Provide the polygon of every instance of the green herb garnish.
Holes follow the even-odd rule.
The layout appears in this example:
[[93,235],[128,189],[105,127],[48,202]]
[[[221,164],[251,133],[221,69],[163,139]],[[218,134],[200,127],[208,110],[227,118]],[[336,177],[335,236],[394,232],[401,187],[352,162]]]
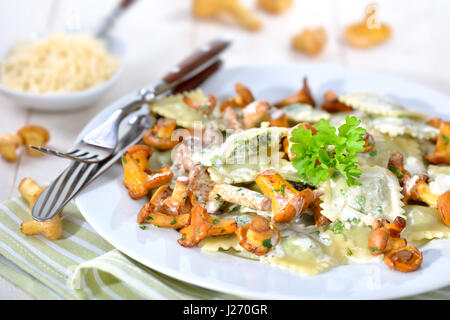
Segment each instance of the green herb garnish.
[[147,221],[154,220],[152,216],[150,216],[146,218]]
[[337,135],[336,128],[330,126],[328,120],[322,119],[316,126],[317,134],[313,135],[311,130],[307,130],[301,126],[293,131],[291,141],[294,143],[290,150],[297,155],[293,160],[293,165],[296,169],[300,178],[314,185],[324,182],[329,178],[331,169],[338,171],[345,177],[348,185],[361,185],[356,179],[360,177],[362,173],[358,166],[358,158],[357,153],[364,151],[365,142],[363,138],[366,133],[365,129],[358,126],[362,122],[355,117],[346,116],[346,123],[339,127]]
[[375,157],[377,155],[377,151],[376,150],[372,150],[369,154],[371,157]]
[[215,200],[220,200],[222,197],[220,194],[216,194]]
[[271,239],[267,239],[262,242],[262,243],[265,248],[271,249],[272,247]]
[[172,220],[174,221],[171,221],[170,225],[175,225],[176,223],[176,219]]
[[125,164],[127,164],[127,160],[125,156],[123,157],[122,158],[122,162]]
[[337,220],[335,224],[328,229],[336,234],[341,234],[342,232],[343,227],[344,229],[344,223],[339,220]]
[[145,230],[148,228],[145,226],[140,226],[140,229]]
[[401,179],[406,175],[400,171],[400,169],[391,165],[388,168],[389,170],[395,174],[396,174],[396,175],[398,179]]
[[353,218],[350,220],[347,221],[353,224],[359,224],[361,221],[361,219],[357,218]]
[[281,188],[281,192],[283,197],[285,197],[285,194],[286,184],[283,184]]
[[283,184],[280,189],[276,189],[273,191],[277,192],[281,192],[282,196],[285,197],[285,194],[286,184]]
[[212,222],[213,225],[216,225],[220,223],[221,222],[217,219],[214,219]]
[[360,212],[363,213],[364,213],[365,209],[366,198],[364,196],[360,195],[357,197],[357,201],[360,206]]

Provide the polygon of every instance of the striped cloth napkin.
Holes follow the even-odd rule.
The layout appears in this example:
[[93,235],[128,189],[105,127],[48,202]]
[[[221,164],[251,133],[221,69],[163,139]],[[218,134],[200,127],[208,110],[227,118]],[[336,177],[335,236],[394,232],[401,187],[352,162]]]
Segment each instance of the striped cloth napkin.
[[[171,278],[152,270],[133,260],[112,247],[93,230],[73,204],[69,205],[63,212],[63,236],[61,240],[51,241],[42,236],[25,236],[20,231],[20,225],[22,221],[30,220],[30,215],[28,207],[22,199],[13,199],[0,204],[0,275],[12,282],[37,299],[169,299],[173,300],[178,299],[190,300],[195,299],[239,299],[239,297],[223,294],[194,286]],[[450,287],[444,289],[414,297],[414,299],[450,299]]]

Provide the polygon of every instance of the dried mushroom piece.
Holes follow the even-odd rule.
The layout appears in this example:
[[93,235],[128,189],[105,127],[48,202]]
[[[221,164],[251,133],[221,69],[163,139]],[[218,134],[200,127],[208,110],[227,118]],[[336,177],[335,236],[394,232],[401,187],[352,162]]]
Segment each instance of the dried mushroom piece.
[[210,194],[213,189],[215,184],[210,177],[207,169],[201,166],[197,165],[190,171],[189,176],[189,190],[190,194],[189,195],[191,204],[194,206],[200,205],[205,206],[209,199]]
[[192,100],[188,95],[184,96],[183,100],[186,105],[195,110],[202,113],[202,114],[207,115],[211,114],[215,108],[217,104],[217,100],[215,96],[210,94],[208,97],[208,101],[205,102],[197,101]]
[[446,226],[450,227],[450,190],[440,196],[438,200],[438,208],[439,214],[442,220]]
[[371,134],[367,133],[366,133],[363,138],[365,142],[364,149],[363,153],[368,153],[372,151],[375,147],[375,140],[373,136]]
[[275,170],[267,170],[256,177],[256,183],[265,195],[272,199],[272,219],[277,222],[289,222],[295,217],[304,213],[314,200],[314,195],[311,189],[306,189],[300,192],[296,189],[280,175]]
[[260,20],[248,9],[238,0],[193,0],[193,11],[194,15],[198,18],[207,19],[216,18],[222,14],[227,14],[233,17],[242,27],[251,31],[256,31],[262,29],[262,24]]
[[173,149],[177,145],[182,141],[182,136],[177,139],[173,140],[173,134],[176,128],[176,121],[172,119],[161,118],[153,128],[145,131],[143,135],[143,139],[144,143],[158,150],[164,151]]
[[321,53],[327,41],[327,35],[324,28],[320,27],[315,29],[305,29],[300,32],[293,37],[292,42],[292,47],[296,50],[306,53],[311,56],[315,56]]
[[220,106],[220,110],[222,111],[226,109],[227,107],[236,108],[243,108],[255,101],[254,95],[252,93],[249,88],[240,83],[236,83],[235,86],[235,90],[237,94],[237,96],[236,97],[225,100]]
[[324,96],[325,100],[324,104],[322,105],[322,109],[327,112],[332,113],[347,112],[351,112],[354,110],[352,107],[345,104],[339,101],[338,96],[332,91],[327,91]]
[[425,156],[426,160],[433,164],[445,164],[450,165],[450,122],[446,122],[442,121],[439,127],[440,132],[438,136],[435,149],[434,154]]
[[270,117],[269,122],[270,122],[270,126],[275,127],[281,127],[290,128],[286,113],[284,111],[277,109],[270,113]]
[[280,238],[280,234],[277,228],[271,223],[265,219],[259,216],[255,216],[251,223],[247,225],[238,228],[236,232],[240,245],[246,250],[258,256],[261,256],[266,254],[273,248],[279,244]]
[[379,255],[390,252],[392,250],[401,248],[407,245],[406,239],[400,238],[400,233],[406,226],[406,221],[403,217],[398,217],[391,223],[387,220],[377,220],[374,224],[370,237],[368,245],[372,255]]
[[315,107],[315,102],[308,84],[308,79],[305,77],[303,81],[303,87],[300,91],[289,97],[275,104],[276,107],[283,107],[292,105],[297,104],[307,104],[313,106],[311,107]]
[[366,49],[382,43],[388,40],[391,36],[391,28],[385,24],[377,23],[373,20],[376,16],[376,9],[371,12],[367,12],[365,18],[362,22],[353,24],[348,26],[345,30],[344,36],[348,44],[354,47],[359,48]]
[[441,119],[437,118],[433,118],[429,120],[428,119],[427,124],[437,129],[440,129],[440,127],[443,122]]
[[203,239],[210,236],[217,236],[233,234],[237,228],[236,220],[224,220],[215,218],[208,214],[206,208],[200,206],[196,206],[192,209],[190,225],[178,231],[182,234],[182,238],[177,242],[184,247],[190,248],[195,246]]
[[192,208],[189,201],[187,201],[187,186],[184,179],[179,178],[174,190],[166,185],[159,187],[148,203],[143,206],[138,215],[138,224],[150,223],[161,228],[180,229],[190,225],[190,212]]
[[277,14],[283,13],[287,10],[292,6],[293,0],[258,0],[258,5],[264,10],[270,13]]
[[17,133],[20,136],[26,147],[29,155],[35,157],[40,157],[44,154],[40,152],[29,147],[30,146],[35,146],[42,147],[50,140],[50,135],[48,131],[44,128],[40,126],[32,125],[27,125],[19,130]]
[[423,260],[423,256],[421,252],[416,248],[412,246],[406,246],[408,247],[403,247],[399,249],[393,250],[386,255],[384,260],[386,265],[392,269],[405,273],[410,272],[417,270],[420,266]]
[[156,171],[150,171],[148,168],[148,160],[152,154],[151,149],[147,146],[140,145],[129,148],[122,158],[122,163],[124,170],[124,179],[123,184],[129,191],[130,198],[139,199],[147,195],[150,191],[170,182],[173,176],[173,173],[168,166],[164,167],[160,170]]
[[183,228],[189,225],[190,221],[190,214],[182,214],[175,216],[170,215],[165,213],[159,212],[157,207],[154,206],[149,203],[144,205],[139,214],[139,221],[138,219],[139,224],[149,223],[158,227],[163,228],[175,229],[176,230]]
[[229,128],[230,128],[237,132],[242,130],[243,129],[243,125],[237,114],[232,107],[228,106],[222,112],[223,118]]
[[412,246],[407,246],[407,242],[406,239],[400,237],[400,233],[406,228],[406,221],[403,217],[398,217],[391,223],[386,220],[377,220],[374,224],[368,245],[372,255],[378,255],[385,254],[384,262],[387,266],[395,270],[402,272],[411,272],[417,270],[421,265],[423,258],[421,252],[416,248]]
[[[21,232],[26,235],[32,235],[43,234],[47,239],[52,240],[56,240],[61,238],[63,230],[62,223],[60,217],[60,212],[55,217],[50,220],[45,222],[41,222],[33,220],[24,222],[21,225]],[[19,186],[19,191],[24,199],[28,202],[30,207],[31,212],[35,203],[45,188],[41,187],[33,180],[29,178],[24,178],[21,182]]]
[[269,103],[264,101],[255,101],[246,106],[243,110],[243,123],[245,128],[248,129],[255,128],[270,117],[268,113],[270,107]]
[[0,137],[0,153],[6,161],[10,162],[14,162],[17,160],[17,156],[16,152],[18,148],[22,145],[22,139],[19,135],[10,133],[4,135]]
[[172,215],[176,215],[179,213],[180,209],[187,200],[189,191],[188,186],[190,180],[186,177],[178,177],[173,192],[168,199],[164,200],[164,204],[168,209]]
[[424,175],[412,175],[404,168],[404,164],[403,155],[399,152],[391,154],[388,163],[388,169],[395,174],[398,179],[401,186],[403,188],[402,193],[404,197],[403,200],[405,204],[409,204],[411,202],[423,202],[427,204],[432,207],[437,207],[437,203],[439,195],[436,195],[431,192],[430,187],[428,183],[428,176]]

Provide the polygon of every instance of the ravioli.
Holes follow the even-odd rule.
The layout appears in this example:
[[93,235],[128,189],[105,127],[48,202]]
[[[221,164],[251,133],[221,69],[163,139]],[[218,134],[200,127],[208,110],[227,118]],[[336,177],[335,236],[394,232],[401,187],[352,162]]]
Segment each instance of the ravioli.
[[436,208],[432,208],[423,206],[411,205],[405,206],[406,212],[407,225],[401,236],[405,238],[409,241],[440,238],[448,238],[450,235],[450,228],[445,225],[442,221]]
[[239,183],[254,182],[258,174],[268,169],[272,168],[277,170],[286,178],[299,180],[297,173],[290,162],[282,158],[286,155],[279,150],[282,138],[288,135],[288,129],[279,127],[268,127],[264,125],[260,128],[256,128],[237,133],[227,138],[221,147],[203,151],[201,155],[195,156],[201,164],[207,167],[211,177],[214,182],[233,184]]
[[295,104],[288,106],[281,108],[285,113],[288,120],[296,123],[305,122],[314,123],[319,122],[321,118],[328,120],[330,119],[330,114],[322,110],[317,109],[308,104]]
[[262,257],[260,261],[306,275],[314,275],[322,272],[338,264],[338,261],[327,254],[323,244],[309,235],[300,233],[291,233],[282,237],[280,244],[278,244],[276,253],[266,257]]
[[411,174],[416,175],[425,174],[426,170],[419,144],[415,139],[404,137],[393,138],[387,135],[381,134],[376,132],[372,132],[375,142],[375,147],[370,153],[359,153],[358,158],[361,165],[387,167],[390,156],[393,153],[398,152],[403,153],[405,169],[409,171]]
[[444,193],[450,189],[450,166],[440,166],[430,165],[428,168],[428,175],[430,178],[429,184],[431,193],[438,195],[440,195]]
[[399,103],[393,100],[386,97],[375,94],[369,93],[353,93],[340,97],[339,101],[347,105],[370,114],[395,117],[400,116],[412,117],[422,119],[429,119],[429,116],[425,115],[425,114],[407,109]]
[[217,183],[237,184],[244,183],[250,183],[255,181],[257,176],[262,172],[269,169],[274,169],[284,178],[289,181],[299,182],[303,182],[298,176],[297,172],[290,161],[280,158],[277,165],[274,163],[267,163],[265,162],[254,164],[226,165],[222,165],[215,167],[213,166],[208,168],[208,171],[212,180]]
[[204,251],[210,252],[227,251],[231,249],[238,251],[245,250],[239,245],[240,244],[235,234],[227,236],[209,237],[204,239],[200,242],[198,246]]
[[[353,112],[331,114],[304,104],[295,104],[282,108],[290,122],[302,122],[317,123],[321,119],[329,120],[331,126],[336,128],[345,123],[346,116],[354,116],[361,120],[361,126],[374,136],[375,146],[371,152],[358,154],[359,164],[362,174],[358,180],[361,185],[349,186],[342,174],[334,175],[318,187],[322,193],[321,200],[322,214],[330,220],[331,224],[324,226],[316,226],[311,208],[307,209],[304,215],[296,217],[287,223],[274,223],[281,235],[280,243],[264,256],[257,256],[243,248],[235,234],[205,238],[197,246],[206,252],[223,252],[276,266],[306,275],[315,275],[339,265],[366,263],[383,260],[383,255],[373,256],[368,245],[374,222],[380,219],[386,219],[392,222],[398,215],[407,219],[407,225],[400,236],[407,239],[409,245],[420,245],[436,239],[450,238],[450,229],[442,221],[437,209],[418,205],[405,205],[402,200],[402,189],[397,178],[387,167],[390,155],[396,152],[402,153],[405,167],[413,176],[427,174],[430,178],[429,182],[431,193],[440,195],[450,189],[450,166],[426,166],[423,156],[434,152],[435,146],[433,139],[438,136],[439,130],[427,124],[428,115],[406,109],[402,104],[375,94],[355,93],[340,97],[340,101],[354,108]],[[271,127],[266,121],[261,127],[238,132],[228,137],[223,144],[194,152],[192,161],[205,166],[214,182],[234,185],[245,184],[246,188],[260,190],[255,181],[259,173],[272,168],[299,190],[306,185],[283,151],[282,140],[289,135],[289,128]],[[184,104],[182,94],[165,97],[150,104],[150,111],[155,114],[176,120],[179,127],[192,128],[200,123],[203,128],[226,130],[227,126],[217,107],[208,117]],[[265,212],[235,204],[230,204],[212,200],[207,202],[206,209],[214,217],[227,220],[235,219],[238,227],[248,225],[258,215],[270,220],[273,212]],[[155,150],[149,162],[150,168],[155,170],[171,163],[171,151],[159,152]],[[186,93],[194,101],[208,101],[200,89]],[[242,118],[242,109],[237,109],[238,118]]]
[[355,220],[361,221],[365,226],[372,226],[376,219],[387,219],[392,221],[398,216],[403,216],[404,213],[401,190],[398,180],[388,169],[377,166],[361,166],[362,174],[358,181],[362,184],[358,186],[348,186],[344,177],[342,176],[335,178],[328,179],[320,188],[323,193],[322,200],[322,214],[332,221],[338,220],[343,222]]
[[419,119],[415,119],[404,117],[369,117],[363,121],[370,127],[374,129],[381,133],[390,135],[391,137],[404,136],[408,136],[420,139],[435,139],[439,135],[439,130],[429,125],[424,121]]
[[201,113],[194,110],[184,103],[183,99],[184,95],[188,96],[194,101],[208,101],[202,90],[198,89],[184,94],[171,95],[155,101],[149,104],[149,111],[163,117],[176,120],[178,126],[186,128],[194,128],[196,123],[201,123],[203,128],[225,130],[227,127],[221,116],[217,111],[208,116],[205,116]]
[[372,255],[368,247],[368,242],[372,229],[364,226],[352,226],[348,229],[344,228],[339,235],[329,231],[325,234],[330,237],[330,243],[327,247],[327,252],[342,264],[358,264],[381,260],[381,257],[376,257]]
[[268,123],[263,123],[260,128],[255,128],[243,131],[232,135],[226,139],[221,149],[221,155],[225,164],[241,164],[240,161],[251,158],[258,155],[258,161],[266,160],[268,155],[272,153],[271,147],[275,147],[277,152],[279,150],[279,146],[282,138],[287,136],[289,132],[289,128],[275,127],[268,127]]

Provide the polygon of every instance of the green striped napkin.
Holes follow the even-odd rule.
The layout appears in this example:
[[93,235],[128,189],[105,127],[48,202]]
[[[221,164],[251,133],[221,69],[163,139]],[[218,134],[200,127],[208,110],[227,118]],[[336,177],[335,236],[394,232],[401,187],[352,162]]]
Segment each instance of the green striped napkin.
[[[93,230],[73,204],[69,205],[63,212],[63,236],[61,240],[51,241],[42,236],[25,236],[20,231],[20,223],[30,219],[28,207],[22,199],[13,199],[0,204],[0,275],[4,277],[37,299],[196,299],[239,299],[234,296],[223,294],[194,286],[171,278],[152,270],[133,260],[112,247]],[[414,297],[416,299],[450,299],[450,287],[444,289]]]

